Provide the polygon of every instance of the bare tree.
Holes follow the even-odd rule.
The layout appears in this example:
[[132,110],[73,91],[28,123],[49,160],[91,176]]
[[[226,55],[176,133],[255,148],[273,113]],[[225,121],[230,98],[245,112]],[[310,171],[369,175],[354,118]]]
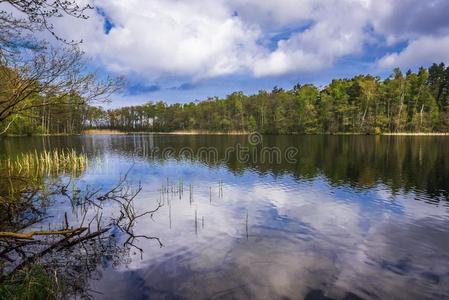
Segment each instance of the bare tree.
[[0,61],[0,123],[13,115],[38,107],[46,106],[62,102],[60,101],[70,95],[81,97],[86,104],[95,101],[105,101],[113,93],[119,90],[122,85],[122,79],[113,79],[109,77],[103,80],[99,80],[96,74],[86,71],[82,53],[76,46],[62,49],[49,49],[36,51],[28,51],[24,54],[17,54],[10,57],[4,57]]
[[[1,127],[0,134],[6,133],[14,121],[14,116],[28,112],[33,109],[58,104],[64,104],[64,99],[68,99],[72,96],[81,98],[85,104],[95,101],[106,101],[111,94],[122,88],[123,78],[100,78],[93,72],[88,72],[85,67],[87,63],[83,58],[83,54],[79,49],[77,44],[82,41],[68,41],[56,34],[53,22],[56,18],[66,17],[84,19],[88,18],[87,12],[93,8],[91,4],[82,5],[75,0],[0,0],[0,123]],[[48,31],[58,40],[64,42],[55,48],[49,46],[47,42],[37,39],[35,33],[39,31]]]

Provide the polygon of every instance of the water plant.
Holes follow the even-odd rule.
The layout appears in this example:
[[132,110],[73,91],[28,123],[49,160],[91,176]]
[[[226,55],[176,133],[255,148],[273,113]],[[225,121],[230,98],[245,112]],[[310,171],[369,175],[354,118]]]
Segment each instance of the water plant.
[[86,154],[82,153],[78,153],[72,149],[70,150],[56,150],[37,152],[38,151],[23,153],[15,157],[10,157],[0,160],[0,170],[7,173],[9,175],[26,175],[32,177],[36,176],[60,174],[64,173],[74,175],[78,175],[88,167],[88,159]]

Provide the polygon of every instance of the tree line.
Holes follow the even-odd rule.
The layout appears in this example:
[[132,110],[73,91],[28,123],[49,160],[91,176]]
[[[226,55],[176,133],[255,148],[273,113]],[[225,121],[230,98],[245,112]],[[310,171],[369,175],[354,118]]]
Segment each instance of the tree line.
[[336,79],[322,89],[312,84],[296,85],[290,90],[275,87],[272,91],[260,91],[256,94],[248,96],[241,92],[235,92],[222,99],[216,97],[198,102],[168,104],[164,102],[150,102],[143,105],[106,110],[96,107],[90,107],[86,119],[86,125],[95,128],[104,128],[128,131],[153,131],[164,132],[180,130],[198,130],[228,132],[235,131],[257,131],[268,134],[309,133],[371,133],[394,132],[447,132],[449,127],[449,68],[442,64],[434,64],[429,68],[421,68],[416,72],[409,71],[403,74],[400,69],[395,69],[392,75],[384,80],[370,75],[361,75],[348,79]]
[[[54,134],[59,133],[70,134],[79,133],[88,128],[113,129],[133,132],[144,131],[162,132],[192,130],[223,132],[242,132],[257,131],[268,134],[313,133],[365,133],[412,132],[447,132],[449,127],[449,67],[443,63],[435,64],[428,68],[421,68],[416,72],[409,71],[403,75],[400,69],[395,69],[392,75],[384,80],[370,75],[359,75],[349,79],[336,79],[322,89],[312,84],[296,85],[290,90],[275,87],[272,91],[260,91],[256,94],[246,95],[241,92],[235,92],[223,98],[216,97],[197,102],[168,104],[162,101],[107,110],[91,105],[90,99],[116,91],[117,83],[108,82],[99,84],[97,80],[93,81],[91,77],[78,76],[77,87],[72,80],[68,88],[60,84],[47,84],[35,79],[39,75],[47,78],[49,73],[41,72],[55,69],[51,82],[56,82],[65,76],[73,76],[81,54],[75,51],[70,52],[72,57],[68,56],[66,51],[63,58],[45,62],[40,61],[41,66],[36,65],[31,75],[24,76],[20,69],[2,66],[0,74],[0,84],[2,88],[0,99],[7,99],[8,91],[17,91],[19,87],[26,86],[19,98],[14,92],[9,102],[0,103],[0,131],[7,129],[7,133],[26,134]],[[89,86],[90,95],[81,92],[83,86]]]

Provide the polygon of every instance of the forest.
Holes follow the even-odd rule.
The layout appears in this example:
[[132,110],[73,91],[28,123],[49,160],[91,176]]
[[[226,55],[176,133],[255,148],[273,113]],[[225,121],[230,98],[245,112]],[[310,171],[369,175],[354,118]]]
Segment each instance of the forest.
[[152,131],[201,130],[227,132],[232,131],[256,131],[273,134],[304,133],[308,134],[321,133],[371,133],[394,132],[444,132],[448,130],[449,122],[449,68],[442,64],[434,64],[428,69],[422,68],[416,73],[409,71],[404,75],[399,69],[395,69],[392,75],[385,80],[369,75],[362,75],[349,79],[336,79],[321,90],[313,84],[295,85],[290,91],[275,87],[271,92],[261,91],[256,94],[248,96],[240,92],[234,92],[223,99],[213,98],[198,102],[169,104],[160,102],[105,111],[98,108],[91,108],[86,122],[91,127],[117,129],[127,131]]
[[428,68],[421,68],[416,72],[409,71],[404,74],[399,69],[395,69],[390,77],[383,80],[372,75],[360,75],[350,79],[336,79],[322,89],[312,84],[295,85],[290,91],[275,87],[272,91],[260,91],[256,94],[248,96],[241,92],[235,92],[222,99],[216,97],[197,102],[168,104],[164,102],[149,102],[143,105],[106,110],[99,107],[90,105],[76,95],[68,95],[49,105],[28,109],[25,114],[16,114],[15,121],[10,127],[8,133],[25,134],[51,134],[64,133],[69,134],[78,133],[85,129],[111,129],[133,132],[145,131],[152,132],[163,132],[196,130],[218,132],[244,132],[256,130],[268,134],[282,134],[303,133],[307,134],[328,133],[365,133],[372,134],[402,132],[447,132],[449,127],[449,68],[442,63],[433,65]]

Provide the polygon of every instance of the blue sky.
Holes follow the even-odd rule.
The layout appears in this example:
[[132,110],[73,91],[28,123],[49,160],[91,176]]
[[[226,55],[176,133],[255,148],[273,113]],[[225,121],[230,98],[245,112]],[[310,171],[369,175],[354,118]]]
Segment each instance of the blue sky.
[[66,38],[83,40],[82,48],[90,59],[92,67],[97,69],[103,74],[125,76],[129,84],[122,94],[113,95],[111,106],[133,105],[151,101],[185,102],[204,99],[210,96],[224,96],[234,91],[242,91],[249,94],[262,89],[270,90],[275,86],[290,88],[297,83],[313,83],[323,86],[333,78],[350,77],[360,73],[369,73],[383,77],[387,77],[396,66],[406,70],[428,65],[435,61],[449,63],[449,1],[445,0],[277,0],[212,0],[207,2],[198,0],[91,0],[96,7],[91,13],[89,20],[73,20],[65,18],[59,27]]

